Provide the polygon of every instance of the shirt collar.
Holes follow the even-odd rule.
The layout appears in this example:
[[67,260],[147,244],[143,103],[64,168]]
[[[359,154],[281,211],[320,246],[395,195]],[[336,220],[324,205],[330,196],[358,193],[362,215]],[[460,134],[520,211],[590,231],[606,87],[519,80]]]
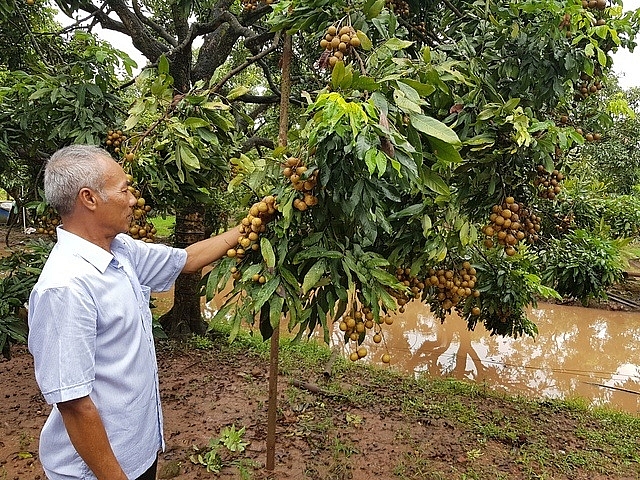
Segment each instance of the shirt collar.
[[96,268],[99,272],[104,273],[114,257],[111,253],[77,235],[63,229],[62,226],[57,226],[56,231],[59,245],[66,250],[68,250],[81,257]]

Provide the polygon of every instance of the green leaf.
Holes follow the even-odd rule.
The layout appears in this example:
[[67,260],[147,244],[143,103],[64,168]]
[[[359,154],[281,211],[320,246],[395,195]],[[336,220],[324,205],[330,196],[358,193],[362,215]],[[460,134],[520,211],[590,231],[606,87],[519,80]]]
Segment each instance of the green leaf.
[[376,0],[372,1],[368,1],[364,8],[364,13],[367,19],[370,20],[374,18],[378,17],[385,5],[385,0]]
[[459,237],[463,245],[467,245],[469,244],[470,234],[470,226],[469,222],[465,222],[462,226],[459,232]]
[[228,100],[233,100],[249,92],[250,90],[248,87],[244,86],[238,86],[234,88],[226,95],[226,96]]
[[473,146],[490,146],[495,144],[495,137],[488,133],[482,133],[484,134],[477,135],[464,141],[464,145]]
[[497,112],[497,108],[492,106],[493,107],[488,107],[481,111],[476,118],[480,121],[485,121],[496,116]]
[[432,171],[428,170],[423,173],[423,181],[426,186],[431,190],[441,195],[449,195],[450,193],[449,187],[439,175]]
[[351,87],[353,80],[353,70],[351,66],[350,65],[345,68],[345,72],[342,78],[339,83],[339,87],[344,90],[348,89]]
[[373,45],[371,41],[367,35],[362,31],[357,29],[356,34],[361,43],[360,47],[365,51],[370,51],[373,47]]
[[409,116],[411,125],[419,131],[425,134],[439,139],[447,143],[458,146],[462,144],[456,133],[448,126],[436,119],[422,114],[410,113]]
[[260,243],[260,247],[263,258],[268,268],[274,268],[276,263],[276,259],[272,244],[267,237],[262,237]]
[[402,78],[398,81],[412,87],[421,97],[426,97],[432,94],[436,90],[436,86],[425,84],[415,80]]
[[438,263],[443,261],[446,257],[448,251],[446,245],[441,245],[435,256],[435,259]]
[[294,275],[287,269],[281,266],[280,265],[278,271],[282,278],[290,288],[290,291],[293,291],[297,296],[299,292],[299,285],[298,281]]
[[280,279],[281,278],[277,277],[272,278],[259,288],[258,293],[255,298],[255,302],[252,307],[255,312],[259,312],[262,307],[271,297],[274,293],[277,288],[280,284]]
[[271,308],[269,313],[271,326],[274,330],[278,328],[282,315],[284,303],[284,298],[277,295],[274,295],[271,299],[269,307]]
[[238,307],[235,301],[230,298],[216,313],[209,324],[208,330],[212,329],[214,325],[219,322],[226,322],[228,318],[226,318],[231,309]]
[[201,118],[195,117],[190,117],[183,121],[185,126],[189,127],[190,128],[209,127],[210,126],[209,122],[208,122]]
[[370,148],[366,153],[364,159],[366,164],[368,168],[369,175],[373,175],[375,171],[376,167],[376,158],[377,150],[374,148]]
[[422,222],[421,220],[423,231],[423,235],[426,237],[428,235],[432,228],[432,221],[430,217],[430,216],[425,214],[422,218]]
[[203,104],[199,106],[204,109],[216,111],[217,110],[229,110],[230,106],[222,102],[218,101],[208,101],[210,102],[206,102]]
[[124,126],[126,130],[130,130],[134,128],[138,123],[140,119],[141,118],[137,115],[130,115],[125,122]]
[[464,162],[459,152],[452,144],[448,143],[436,138],[429,138],[429,142],[433,151],[437,158],[447,163],[459,163]]
[[29,96],[29,100],[36,100],[41,98],[46,95],[50,94],[51,90],[50,88],[43,88],[37,90]]
[[351,84],[351,88],[355,90],[366,91],[372,92],[379,90],[380,86],[373,78],[366,76],[360,75],[356,75],[353,80]]
[[319,258],[339,259],[343,257],[343,255],[340,251],[327,250],[324,248],[315,246],[302,251],[296,254],[293,260],[293,264],[298,264],[305,260],[312,258]]
[[195,170],[200,168],[200,164],[199,160],[191,148],[186,144],[181,142],[177,144],[177,150],[176,155],[180,162],[184,165],[190,168]]
[[412,101],[408,98],[401,92],[398,90],[394,90],[393,95],[395,104],[403,111],[406,113],[414,113],[421,114],[422,110],[419,104]]
[[518,98],[511,98],[510,100],[506,102],[502,108],[502,110],[504,114],[508,114],[512,113],[514,109],[519,105],[520,99]]
[[600,65],[605,66],[607,65],[607,56],[605,52],[602,49],[598,48],[597,51],[598,63],[599,61]]
[[387,166],[387,157],[383,152],[379,151],[376,154],[376,167],[378,171],[378,176],[380,177],[385,173]]
[[423,209],[423,204],[414,204],[403,209],[390,215],[389,220],[395,220],[406,217],[411,217],[417,215],[421,213]]
[[332,88],[335,90],[338,90],[345,76],[345,66],[344,62],[340,59],[334,66],[332,70],[331,81]]
[[391,296],[386,290],[380,288],[378,295],[384,306],[386,310],[391,311],[396,311],[397,307],[396,299]]
[[158,61],[158,73],[166,75],[170,74],[169,73],[169,63],[167,58],[164,54],[162,55],[161,55]]
[[380,269],[375,268],[370,271],[371,275],[382,284],[386,286],[393,287],[398,285],[398,281],[395,275],[390,274],[390,273]]
[[324,259],[321,259],[314,264],[309,270],[306,274],[303,280],[302,289],[303,294],[308,293],[311,288],[313,288],[324,274],[326,270],[326,263]]
[[397,51],[405,49],[412,45],[415,42],[402,40],[398,38],[394,37],[384,42],[383,46],[388,48],[393,51]]

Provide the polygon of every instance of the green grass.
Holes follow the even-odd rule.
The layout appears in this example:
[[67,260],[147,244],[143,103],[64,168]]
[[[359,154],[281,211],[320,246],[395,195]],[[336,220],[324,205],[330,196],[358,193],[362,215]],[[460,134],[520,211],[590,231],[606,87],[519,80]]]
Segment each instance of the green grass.
[[156,236],[161,238],[165,238],[169,237],[174,234],[175,222],[175,216],[168,216],[164,217],[158,216],[150,219],[157,231]]

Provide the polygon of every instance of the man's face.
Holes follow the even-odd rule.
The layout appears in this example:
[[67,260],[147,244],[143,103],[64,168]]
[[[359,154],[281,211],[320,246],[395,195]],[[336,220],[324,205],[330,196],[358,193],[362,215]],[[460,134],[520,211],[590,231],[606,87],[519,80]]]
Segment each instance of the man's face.
[[111,159],[105,159],[106,163],[105,177],[106,181],[103,191],[104,200],[99,197],[100,221],[102,225],[105,229],[113,232],[114,234],[126,232],[128,230],[132,215],[132,208],[136,201],[136,197],[128,190],[127,178],[125,173],[120,165]]

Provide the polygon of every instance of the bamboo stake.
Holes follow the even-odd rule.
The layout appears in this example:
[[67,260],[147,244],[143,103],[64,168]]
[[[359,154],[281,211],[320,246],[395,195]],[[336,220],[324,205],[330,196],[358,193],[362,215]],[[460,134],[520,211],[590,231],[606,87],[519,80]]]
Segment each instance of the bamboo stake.
[[[267,442],[267,453],[266,470],[273,471],[275,467],[275,450],[276,434],[277,412],[277,387],[279,344],[280,330],[279,325],[273,331],[271,338],[270,351],[269,398],[268,405]],[[289,101],[291,87],[290,74],[290,67],[292,55],[292,39],[291,35],[287,34],[284,40],[284,47],[282,61],[281,93],[280,112],[279,135],[278,145],[283,147],[287,146]]]

